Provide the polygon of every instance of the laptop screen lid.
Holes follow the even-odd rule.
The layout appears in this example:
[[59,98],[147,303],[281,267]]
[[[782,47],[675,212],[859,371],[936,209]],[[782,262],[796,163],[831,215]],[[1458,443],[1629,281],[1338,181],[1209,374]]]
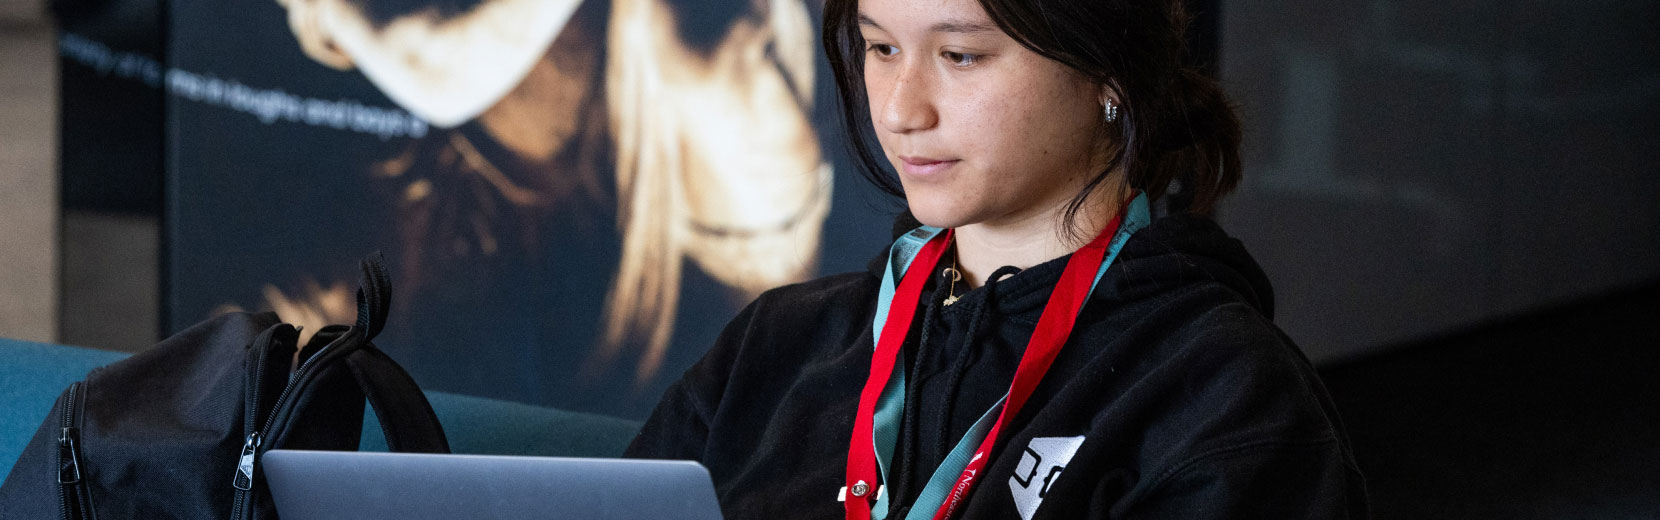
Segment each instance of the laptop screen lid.
[[271,450],[261,457],[261,467],[280,515],[285,520],[357,519],[444,520],[460,518],[571,518],[599,520],[657,518],[680,518],[692,520],[721,520],[721,513],[707,470],[697,462],[547,457]]

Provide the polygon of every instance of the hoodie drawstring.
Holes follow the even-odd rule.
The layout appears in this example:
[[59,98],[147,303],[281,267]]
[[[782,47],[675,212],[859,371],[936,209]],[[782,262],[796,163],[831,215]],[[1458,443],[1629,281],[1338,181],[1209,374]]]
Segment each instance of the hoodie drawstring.
[[[946,387],[953,395],[958,393],[968,368],[973,362],[978,360],[982,352],[973,346],[980,343],[986,329],[982,327],[990,310],[995,308],[996,291],[995,287],[1001,279],[1016,273],[1021,270],[1013,266],[1003,266],[991,274],[985,287],[986,297],[977,302],[971,312],[968,327],[961,346],[959,355],[951,368],[951,374]],[[938,433],[940,445],[946,445],[949,441],[950,419],[955,410],[956,399],[947,399],[938,416],[940,426]]]
[[[973,309],[965,309],[969,314],[969,322],[961,347],[961,353],[949,369],[949,378],[945,387],[953,396],[958,392],[969,366],[979,358],[980,352],[972,347],[981,341],[981,337],[988,329],[983,326],[991,309],[995,308],[996,286],[1003,278],[1019,272],[1020,268],[1005,266],[995,271],[988,279],[985,289],[987,294],[985,298],[971,303]],[[941,283],[937,283],[925,307],[922,329],[913,361],[910,365],[905,392],[907,396],[915,396],[920,378],[919,367],[931,348],[939,348],[932,339],[932,331],[944,307],[940,302],[948,296],[951,273],[941,270]],[[914,448],[905,450],[902,468],[914,468],[916,463],[919,435],[916,424],[920,410],[918,406],[907,406],[903,411],[901,431],[906,433],[906,444]],[[946,399],[937,417],[941,426],[937,433],[941,447],[949,444],[950,418],[955,409],[956,399]]]
[[[950,271],[942,270],[940,280],[926,301],[921,332],[913,360],[910,364],[905,391],[907,399],[916,395],[916,386],[919,380],[919,365],[931,344],[930,339],[932,329],[939,316],[943,305],[937,304],[949,295],[949,282],[951,275]],[[901,430],[907,438],[906,443],[913,447],[917,446],[918,436],[916,425],[917,415],[915,406],[906,406],[902,412],[902,421]],[[916,449],[906,449],[902,468],[912,468],[916,462]]]

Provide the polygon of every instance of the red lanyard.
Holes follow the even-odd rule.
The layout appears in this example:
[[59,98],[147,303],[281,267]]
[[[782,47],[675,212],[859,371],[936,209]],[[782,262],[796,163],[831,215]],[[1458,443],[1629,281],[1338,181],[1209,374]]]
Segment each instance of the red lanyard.
[[[1110,243],[1121,225],[1124,214],[1123,210],[1093,241],[1073,254],[1049,298],[1017,369],[1005,402],[996,421],[934,516],[934,520],[946,520],[952,517],[977,482],[1004,425],[1018,413],[1050,367],[1074,327],[1078,313],[1087,298]],[[952,232],[948,231],[923,245],[899,284],[871,364],[871,370],[861,394],[850,445],[845,484],[851,492],[844,504],[847,520],[870,520],[871,501],[877,497],[878,472],[872,439],[875,406],[894,369],[917,308],[923,287],[952,239]]]

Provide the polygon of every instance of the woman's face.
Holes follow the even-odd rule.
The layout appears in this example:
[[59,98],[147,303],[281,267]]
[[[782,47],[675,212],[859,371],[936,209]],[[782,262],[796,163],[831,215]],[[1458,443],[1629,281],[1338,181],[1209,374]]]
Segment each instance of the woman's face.
[[944,228],[978,224],[996,225],[1046,217],[1065,205],[1101,167],[1097,143],[1102,115],[1103,89],[1070,68],[1028,50],[999,29],[975,0],[860,0],[860,27],[866,44],[864,73],[872,120],[884,153],[899,175],[913,214],[923,223]]

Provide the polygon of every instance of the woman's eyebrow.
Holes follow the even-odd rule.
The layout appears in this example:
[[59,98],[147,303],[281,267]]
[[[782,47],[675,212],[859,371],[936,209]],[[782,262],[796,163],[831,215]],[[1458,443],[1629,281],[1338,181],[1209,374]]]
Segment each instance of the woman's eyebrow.
[[999,31],[999,28],[994,25],[985,22],[961,20],[946,20],[935,24],[930,27],[930,32],[958,33],[971,33],[992,32]]
[[[985,22],[951,19],[933,24],[930,28],[930,32],[943,33],[975,33],[1000,31],[1000,29],[994,25]],[[859,25],[884,30],[881,25],[864,13],[859,13],[858,18]]]

